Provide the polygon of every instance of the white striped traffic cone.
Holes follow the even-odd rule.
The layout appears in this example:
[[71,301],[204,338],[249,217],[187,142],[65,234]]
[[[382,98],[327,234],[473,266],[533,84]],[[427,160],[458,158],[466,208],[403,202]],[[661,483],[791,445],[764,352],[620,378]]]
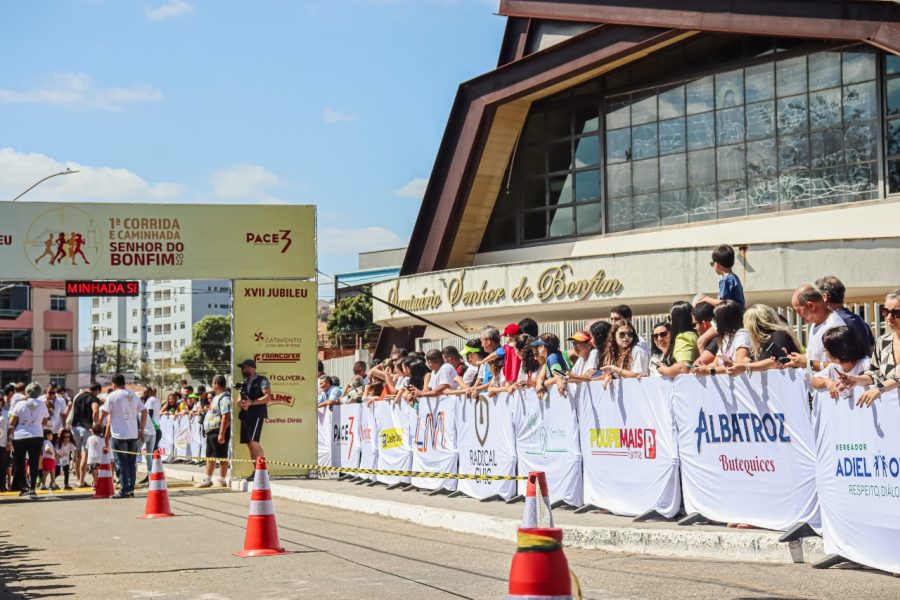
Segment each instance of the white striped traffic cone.
[[[530,472],[528,477],[525,504],[522,525],[523,528],[554,527],[548,489],[544,472]],[[546,525],[540,523],[541,517],[545,514],[548,521]]]
[[97,477],[93,499],[102,499],[111,498],[114,494],[114,490],[111,465],[108,447],[104,447],[101,454],[100,463],[97,469]]
[[244,545],[244,550],[233,554],[242,557],[248,557],[278,555],[288,553],[280,545],[265,458],[260,456],[257,460]]
[[151,471],[149,475],[149,489],[145,509],[145,513],[139,518],[162,518],[175,516],[171,511],[164,472],[159,451],[154,451],[153,455]]

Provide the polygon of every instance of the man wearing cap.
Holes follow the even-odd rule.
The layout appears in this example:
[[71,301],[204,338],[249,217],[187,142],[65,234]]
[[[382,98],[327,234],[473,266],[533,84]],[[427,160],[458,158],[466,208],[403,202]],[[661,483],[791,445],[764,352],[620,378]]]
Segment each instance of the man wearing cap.
[[112,379],[113,389],[100,409],[101,413],[110,415],[106,423],[105,436],[106,444],[111,446],[119,473],[121,486],[118,498],[134,497],[134,490],[136,479],[136,463],[147,422],[147,409],[135,393],[125,388],[125,375],[117,374]]
[[[241,394],[239,418],[241,422],[240,443],[247,445],[253,462],[260,456],[264,456],[264,451],[260,444],[262,428],[267,416],[267,406],[271,399],[271,387],[268,379],[257,374],[255,361],[251,359],[246,359],[238,365],[245,380],[241,386]],[[252,473],[247,479],[252,481],[254,476]]]

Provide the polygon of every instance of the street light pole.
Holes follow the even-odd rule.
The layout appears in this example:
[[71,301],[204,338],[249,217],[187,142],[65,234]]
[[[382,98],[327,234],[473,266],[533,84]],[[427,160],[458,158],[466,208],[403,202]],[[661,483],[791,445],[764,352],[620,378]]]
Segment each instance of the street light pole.
[[96,345],[98,330],[97,328],[92,328],[92,351],[91,356],[92,360],[91,367],[91,385],[97,381],[97,368]]
[[74,170],[67,168],[66,170],[47,176],[39,180],[32,185],[13,199],[12,202],[14,202],[45,181],[58,176],[73,174],[79,172],[78,170]]

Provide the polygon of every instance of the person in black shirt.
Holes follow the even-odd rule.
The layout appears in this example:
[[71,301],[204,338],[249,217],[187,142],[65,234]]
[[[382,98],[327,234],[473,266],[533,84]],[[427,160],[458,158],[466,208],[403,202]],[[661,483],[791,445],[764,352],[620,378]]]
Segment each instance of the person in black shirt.
[[845,286],[836,276],[827,276],[815,281],[816,287],[823,296],[828,307],[840,317],[844,322],[859,338],[865,345],[871,358],[874,349],[875,339],[872,330],[863,318],[848,309],[844,304]]
[[[244,381],[241,387],[240,411],[239,416],[241,423],[240,442],[247,445],[253,462],[260,456],[264,456],[264,451],[260,443],[262,430],[267,414],[267,406],[271,399],[271,387],[268,379],[257,374],[255,361],[251,359],[246,359],[239,364]],[[247,479],[252,480],[252,475]]]
[[92,383],[88,389],[81,392],[74,398],[72,406],[73,411],[72,430],[74,441],[76,447],[75,456],[75,471],[78,488],[86,487],[87,461],[87,441],[91,434],[91,429],[94,424],[99,423],[101,402],[98,397],[102,389],[99,383]]

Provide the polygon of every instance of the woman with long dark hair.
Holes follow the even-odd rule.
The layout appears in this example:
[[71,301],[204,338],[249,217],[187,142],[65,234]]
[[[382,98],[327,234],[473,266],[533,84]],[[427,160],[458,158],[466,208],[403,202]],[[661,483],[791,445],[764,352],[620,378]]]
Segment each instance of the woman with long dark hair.
[[741,305],[731,300],[723,300],[714,310],[717,334],[716,340],[718,347],[717,360],[715,364],[696,367],[692,371],[699,375],[714,374],[718,372],[726,372],[726,368],[738,363],[745,363],[749,361],[751,345],[750,336],[747,330],[743,328],[743,309]]
[[638,345],[638,338],[637,333],[633,326],[626,321],[621,321],[612,328],[609,334],[606,345],[603,370],[604,376],[609,377],[635,378],[649,375],[649,357],[646,351]]
[[683,301],[676,301],[671,306],[669,315],[667,348],[657,369],[657,374],[668,377],[675,377],[681,374],[689,373],[699,355],[698,342],[698,336],[694,329],[692,318],[693,307],[690,303]]

